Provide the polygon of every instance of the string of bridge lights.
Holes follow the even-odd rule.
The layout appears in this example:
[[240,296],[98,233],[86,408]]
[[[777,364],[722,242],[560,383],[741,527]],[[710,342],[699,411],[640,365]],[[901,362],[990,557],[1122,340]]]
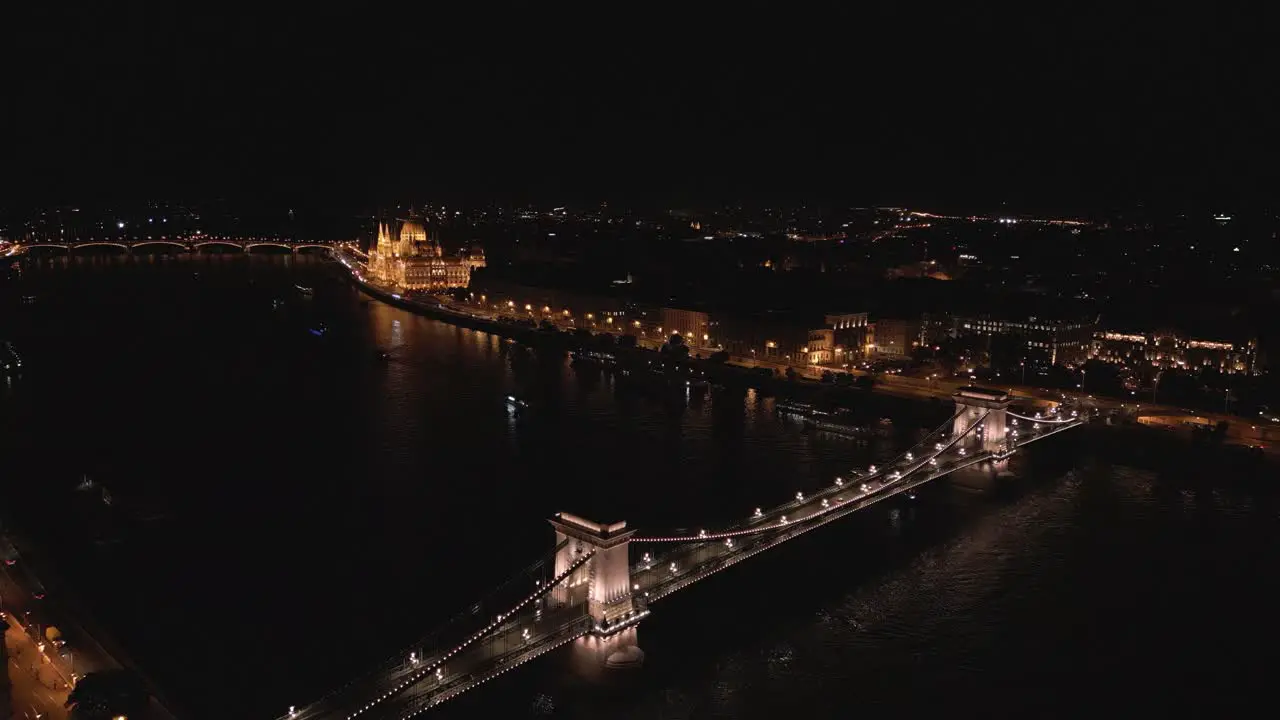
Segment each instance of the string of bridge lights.
[[[988,416],[989,411],[977,419],[963,432],[958,435],[945,445],[941,443],[934,444],[936,452],[914,467],[904,472],[895,473],[894,480],[899,480],[912,474],[926,465],[936,465],[936,458],[950,449],[964,437],[975,431],[980,432],[983,423]],[[748,533],[759,533],[776,530],[790,524],[785,516],[781,516],[779,524],[730,533],[719,533],[713,534],[702,531],[696,536],[689,536],[681,539],[689,541],[724,539],[727,547],[732,548],[732,537]],[[773,542],[746,553],[727,557],[732,559],[707,573],[695,573],[653,598],[656,600],[679,589],[696,580],[708,576],[774,545]],[[867,498],[868,492],[858,497],[847,500],[836,498],[836,504],[831,506],[828,500],[823,499],[821,508],[804,517],[789,522],[804,523],[827,514],[844,508],[850,503]],[[986,459],[983,455],[976,455],[952,470],[960,469]],[[651,570],[654,564],[654,558],[646,552],[643,562],[646,570]],[[678,565],[673,562],[670,569],[673,574],[678,571]],[[804,531],[820,526],[824,523],[810,524]],[[905,456],[908,460],[912,460],[912,453],[906,452]],[[803,500],[803,495],[798,493],[797,500]],[[837,478],[837,488],[841,484]],[[960,454],[965,455],[962,448]]]
[[[856,498],[837,498],[834,504],[824,498],[819,509],[802,518],[790,522],[783,515],[778,526],[771,526],[736,532],[733,536],[739,536],[745,532],[760,532],[790,525],[790,531],[786,536],[787,540],[796,537],[826,523],[809,524],[807,522],[845,508],[857,500],[867,498],[866,494]],[[590,633],[594,626],[590,626],[554,645],[532,654],[470,686],[433,698],[427,706],[404,716],[404,720],[414,717],[432,707],[489,681],[542,654]],[[771,544],[749,549],[748,552],[728,557],[725,563],[708,572],[695,573],[686,577],[654,598],[659,599],[695,581],[703,579],[769,548]],[[916,467],[894,479],[900,479],[914,472],[974,430],[986,417],[985,413],[973,425]],[[727,547],[732,547],[732,537],[717,537],[725,534],[709,534],[704,531],[693,538],[702,540],[725,539]],[[636,615],[623,625],[631,625],[648,615],[647,611]],[[567,576],[591,555],[593,550],[563,574]],[[798,493],[797,501],[804,502],[803,493]],[[672,573],[679,569],[672,563]],[[912,452],[904,454],[910,461]],[[981,458],[975,458],[970,462],[977,462]],[[841,480],[835,487],[843,486]],[[791,525],[792,522],[805,524]],[[624,629],[621,625],[616,630]]]
[[[636,537],[631,538],[630,543],[677,543],[729,539],[773,531],[789,522],[783,514],[778,525],[759,525],[749,528],[708,533],[705,529],[694,535]],[[860,477],[866,480],[875,479],[891,467],[904,459],[909,462],[914,461],[914,452],[908,450],[880,469],[873,465],[869,467],[868,474]],[[768,515],[772,515],[791,505],[797,505],[806,501],[803,492],[797,492],[794,500],[771,509],[767,514],[757,507],[750,520],[759,520]],[[942,443],[935,443],[935,453],[916,467],[893,479],[897,480],[916,471],[945,451]],[[919,442],[914,448],[925,445],[952,423],[962,413],[958,413]],[[817,491],[819,495],[834,492],[844,486],[844,478],[836,477],[834,486]],[[979,426],[985,415],[945,447],[947,448]],[[812,514],[803,519],[816,516]]]
[[589,616],[578,620],[584,627],[559,642],[531,654],[517,662],[503,668],[497,672],[474,683],[431,698],[425,706],[403,716],[401,720],[408,720],[446,701],[482,685],[514,669],[527,662],[568,643],[583,637],[591,631],[591,625]]
[[1019,419],[1035,423],[1041,422],[1055,424],[1060,424],[1072,422],[1078,419],[1078,411],[1072,410],[1071,418],[1065,418],[1043,417],[1038,413],[1035,417],[1029,417],[1011,412],[1005,411],[1009,417],[1016,418],[1014,423],[1016,426],[1016,419]]
[[[782,514],[777,524],[768,524],[739,530],[710,533],[704,530],[695,535],[663,537],[632,538],[631,542],[687,542],[724,540],[726,547],[732,548],[734,538],[788,529],[778,536],[790,539],[829,522],[808,522],[841,510],[848,510],[849,505],[872,495],[871,491],[864,491],[860,496],[846,499],[837,496],[834,503],[823,497],[820,507],[807,515],[791,520]],[[434,670],[437,680],[443,680],[443,663],[485,636],[526,605],[542,596],[565,580],[595,554],[595,549],[588,551],[546,585],[542,585],[507,612],[500,615],[486,627],[395,687],[346,718],[352,720],[420,679]],[[432,698],[428,705],[403,717],[407,720],[436,705],[491,680],[531,659],[590,633],[594,626],[587,622],[584,628],[555,644],[531,655],[469,686]],[[988,416],[987,411],[963,432],[956,435],[947,443],[935,443],[933,452],[910,469],[893,472],[892,480],[897,481],[909,476],[927,465],[935,465],[938,457],[952,448],[963,438],[976,431],[980,434],[982,424]],[[768,543],[751,548],[746,552],[724,556],[725,561],[711,570],[687,576],[655,597],[659,599],[695,581],[709,576],[775,545]],[[1071,418],[1028,417],[1013,413],[1006,413],[1014,418],[1037,423],[1065,424],[1078,421],[1078,412],[1073,410]],[[962,413],[957,413],[952,419],[924,438],[916,447],[924,445],[941,432]],[[792,504],[804,503],[806,499],[802,492],[797,492],[795,500],[770,510],[771,515]],[[864,479],[874,479],[887,471],[888,467],[878,469],[873,464]],[[914,453],[908,450],[889,463],[890,467],[904,459],[910,462],[914,460]],[[820,490],[818,494],[835,492],[844,485],[844,479],[837,477],[834,486]],[[983,456],[974,456],[960,468],[983,460]],[[652,570],[652,557],[645,553],[646,570]],[[752,519],[760,519],[766,515],[757,507]],[[671,573],[677,573],[678,565],[671,562]],[[530,638],[527,628],[522,637],[526,643]],[[411,652],[411,662],[418,662]],[[296,715],[290,707],[290,717]]]
[[[747,536],[776,530],[778,526],[768,525],[761,525],[755,527],[738,530],[709,533],[704,530],[695,535],[663,536],[632,538],[630,542],[647,542],[652,543],[665,542],[672,543],[716,540]],[[954,445],[956,441],[974,431],[981,435],[982,429],[981,423],[989,413],[986,413],[963,433],[954,439],[944,448],[940,442],[935,444],[935,453],[920,464],[905,473],[900,474],[895,480],[915,472]],[[1029,417],[1007,412],[1010,416],[1030,421],[1034,423],[1042,422],[1060,424],[1072,423],[1078,419],[1078,412],[1073,410],[1071,418],[1056,418]],[[753,520],[777,513],[781,509],[792,503],[788,503],[774,508],[767,514],[758,507],[753,515]],[[957,413],[953,418],[916,445],[924,445],[962,413]],[[908,451],[889,463],[890,467],[903,459],[909,462],[914,459],[912,451]],[[865,479],[872,479],[883,473],[884,469],[878,470],[872,465]],[[798,492],[794,503],[804,503],[803,493]],[[844,479],[837,477],[835,483],[835,488],[842,487]],[[787,519],[783,515],[779,525],[786,525]],[[834,488],[826,488],[825,492],[833,492]],[[1017,431],[1013,431],[1013,435],[1017,437]]]
[[[834,514],[830,519],[814,523],[804,523],[806,521],[821,517],[829,513],[836,513],[841,510],[849,513],[857,510],[850,505],[856,504],[856,500],[867,499],[866,494],[859,498],[846,500],[838,499],[835,505],[824,505],[822,509],[794,522],[801,524],[781,524],[772,528],[787,527],[788,531],[778,535],[775,542],[766,543],[751,548],[746,552],[725,556],[723,562],[712,569],[690,574],[659,592],[651,599],[655,602],[693,583],[706,578],[790,539],[801,535],[836,519],[842,515]],[[731,547],[732,539],[725,542]]]
[[[394,654],[387,663],[362,677],[350,681],[344,685],[331,691],[324,696],[312,703],[309,707],[313,708],[321,705],[360,682],[365,681],[374,681],[384,673],[392,673],[404,667],[401,661],[404,653],[408,653],[410,663],[416,665],[419,660],[415,651],[408,649]],[[464,611],[446,623],[435,634],[440,634],[447,627],[460,618],[466,617],[469,613]],[[543,559],[531,564],[521,575],[531,573],[547,561]],[[569,543],[567,539],[555,547],[549,555],[552,560],[561,549]],[[290,712],[284,717],[293,718],[297,714],[294,706],[290,706]],[[432,642],[431,638],[427,638],[420,641],[416,645],[425,645]],[[490,595],[495,594],[511,583],[505,583]]]
[[[732,549],[734,537],[740,537],[746,534],[755,534],[779,530],[793,523],[805,523],[831,513],[872,495],[871,491],[864,491],[862,495],[846,499],[837,496],[833,505],[826,497],[821,502],[821,506],[816,510],[803,517],[790,520],[784,515],[780,517],[778,524],[727,533],[707,533],[703,531],[697,535],[671,540],[675,542],[709,541],[724,539],[726,547]],[[897,472],[892,478],[895,482],[909,476],[924,466],[934,464],[937,457],[953,447],[958,441],[972,432],[986,419],[985,414],[945,446],[939,443],[935,446],[936,452],[915,467],[903,472]],[[642,562],[646,571],[651,570],[654,564],[654,559],[650,554],[646,553]],[[678,564],[673,562],[670,566],[671,573],[678,573]],[[741,556],[742,560],[749,557],[761,549],[756,549]],[[982,456],[975,456],[968,464],[982,460]],[[655,600],[675,590],[673,589],[655,598]],[[803,500],[802,494],[798,493],[798,499]],[[718,572],[724,565],[711,572]],[[704,576],[699,574],[692,577],[700,578]],[[838,482],[836,488],[843,485]],[[675,588],[683,587],[682,583]]]
[[[777,541],[763,544],[751,548],[746,552],[723,556],[724,562],[709,570],[705,570],[688,575],[657,593],[650,601],[656,601],[697,581],[704,579],[787,540],[798,536],[834,520],[842,515],[835,515],[828,520],[816,523],[805,522],[829,513],[834,513],[841,510],[852,513],[857,509],[849,507],[860,499],[867,499],[866,494],[860,498],[845,500],[837,499],[837,504],[828,506],[789,525],[789,531],[779,535]],[[974,456],[952,470],[960,469],[984,460],[983,456]],[[967,430],[956,437],[948,447],[971,432],[985,417],[985,415]],[[673,562],[672,573],[677,572]],[[731,547],[731,540],[727,540],[726,544]],[[774,526],[769,529],[777,529],[781,526]]]
[[[499,614],[496,619],[480,631],[474,634],[429,665],[346,717],[348,720],[352,720],[396,694],[434,670],[437,680],[443,679],[443,663],[485,636],[526,605],[542,596],[559,584],[591,558],[595,553],[595,549],[590,549],[547,584],[539,586],[531,595],[527,596],[506,613]],[[417,659],[411,654],[410,662],[416,663]]]
[[[360,682],[366,680],[373,680],[381,673],[386,672],[390,673],[403,667],[398,661],[404,652],[400,652],[393,656],[388,663],[363,677],[352,680],[342,686],[331,691],[324,696],[312,703],[309,707],[315,707],[322,704]],[[526,568],[523,574],[529,573],[545,563],[545,560],[539,560]],[[416,665],[420,660],[415,651],[405,650],[409,655],[410,664]],[[562,548],[568,544],[568,540],[564,540],[549,554],[552,559]],[[294,706],[290,706],[289,712],[281,720],[285,718],[294,718],[298,714]],[[464,612],[447,622],[445,626],[451,624],[460,617],[464,616],[468,613]],[[535,593],[545,590],[538,581],[539,588]],[[505,583],[498,588],[500,590],[510,583]],[[557,582],[552,582],[548,587],[554,586]],[[418,644],[426,644],[426,639]],[[513,610],[503,615],[510,615]]]

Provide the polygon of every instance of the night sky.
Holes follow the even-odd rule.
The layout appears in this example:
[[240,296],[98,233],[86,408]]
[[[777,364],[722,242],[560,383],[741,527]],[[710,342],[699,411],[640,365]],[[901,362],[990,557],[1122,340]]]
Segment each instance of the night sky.
[[969,5],[942,15],[925,3],[890,12],[868,3],[820,4],[723,3],[719,11],[691,11],[691,4],[530,4],[446,12],[432,8],[374,14],[353,3],[299,5],[291,12],[217,4],[216,16],[175,3],[148,8],[103,2],[91,10],[7,10],[2,123],[6,138],[3,189],[9,203],[218,196],[276,201],[354,204],[425,197],[580,202],[604,200],[687,204],[740,200],[812,201],[845,204],[895,203],[943,207],[1008,205],[1025,209],[1088,210],[1140,202],[1245,205],[1269,200],[1277,187],[1274,35],[1270,16],[1224,15],[1205,3],[1178,17],[1160,3],[1141,11],[1089,10],[1070,2],[1017,18]]

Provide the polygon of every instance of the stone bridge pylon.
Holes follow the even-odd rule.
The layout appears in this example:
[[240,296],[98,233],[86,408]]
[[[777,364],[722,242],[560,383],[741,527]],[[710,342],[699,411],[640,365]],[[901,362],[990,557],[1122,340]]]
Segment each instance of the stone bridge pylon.
[[556,532],[556,546],[560,548],[555,559],[555,576],[567,570],[585,554],[590,553],[592,557],[552,592],[553,603],[568,604],[578,595],[573,591],[585,583],[588,612],[594,623],[593,631],[575,642],[575,649],[588,660],[587,667],[620,667],[637,666],[643,662],[643,653],[637,645],[637,625],[648,613],[647,609],[636,602],[632,592],[633,585],[630,573],[629,542],[634,530],[628,529],[624,521],[606,525],[590,521],[568,513],[559,513],[549,520]]

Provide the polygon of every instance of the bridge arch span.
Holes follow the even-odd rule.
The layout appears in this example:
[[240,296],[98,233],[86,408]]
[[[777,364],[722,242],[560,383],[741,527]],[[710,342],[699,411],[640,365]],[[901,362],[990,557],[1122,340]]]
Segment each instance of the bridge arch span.
[[185,249],[187,248],[187,244],[178,241],[166,240],[148,240],[134,243],[130,246],[134,248],[155,245],[166,245],[179,247]]
[[236,241],[226,240],[209,240],[193,244],[192,247],[197,249],[202,247],[211,246],[217,246],[234,247],[240,249],[245,249],[242,243]]
[[296,246],[283,243],[273,242],[253,242],[244,244],[244,249],[247,251],[257,247],[272,247],[292,250],[296,249]]
[[93,241],[73,244],[68,247],[69,251],[89,247],[116,247],[126,251],[130,249],[130,245],[124,243],[104,241]]

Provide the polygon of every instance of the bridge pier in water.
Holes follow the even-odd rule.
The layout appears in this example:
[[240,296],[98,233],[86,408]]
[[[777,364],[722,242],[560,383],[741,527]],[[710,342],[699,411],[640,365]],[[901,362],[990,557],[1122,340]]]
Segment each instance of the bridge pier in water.
[[574,642],[575,656],[574,664],[591,673],[602,667],[633,667],[643,663],[643,652],[638,648],[637,625],[649,612],[635,600],[630,572],[629,542],[634,530],[627,529],[625,521],[603,525],[568,513],[559,513],[549,520],[556,532],[555,576],[560,576],[589,553],[590,558],[552,591],[552,603],[559,605],[570,604],[577,596],[574,589],[586,584],[585,599],[588,613],[593,623],[591,631]]

